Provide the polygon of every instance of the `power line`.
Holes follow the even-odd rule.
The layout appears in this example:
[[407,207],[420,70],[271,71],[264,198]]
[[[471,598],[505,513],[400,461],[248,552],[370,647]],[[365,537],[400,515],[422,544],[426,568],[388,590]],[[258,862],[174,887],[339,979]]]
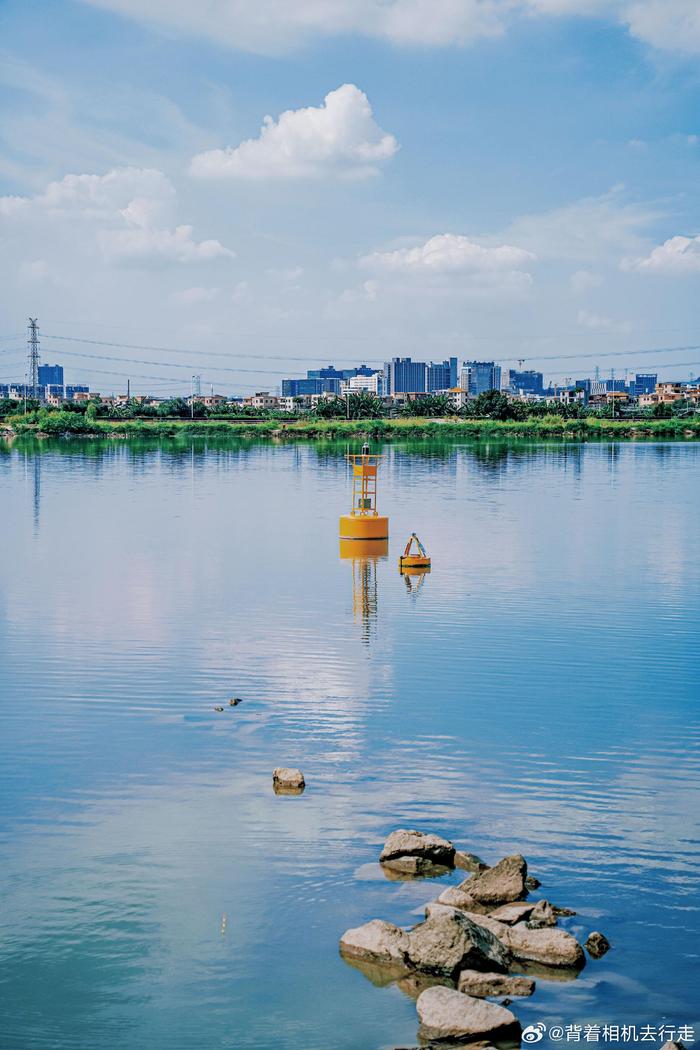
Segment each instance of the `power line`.
[[[278,355],[224,353],[142,344],[128,344],[112,341],[88,339],[82,337],[60,336],[44,333],[43,338],[100,346],[197,356],[292,361],[309,361],[311,357],[294,358]],[[593,351],[573,354],[527,355],[520,354],[513,357],[498,356],[498,360],[504,362],[595,359],[626,356],[688,352],[700,349],[700,344],[691,344],[683,346],[661,347],[645,349],[630,349],[611,351]],[[246,369],[219,369],[219,371],[246,371]],[[378,362],[384,359],[365,358],[366,361]],[[247,371],[263,374],[262,370],[247,369]],[[143,362],[147,363],[164,364],[163,362]],[[345,358],[334,360],[348,360]],[[270,374],[283,374],[279,372]]]

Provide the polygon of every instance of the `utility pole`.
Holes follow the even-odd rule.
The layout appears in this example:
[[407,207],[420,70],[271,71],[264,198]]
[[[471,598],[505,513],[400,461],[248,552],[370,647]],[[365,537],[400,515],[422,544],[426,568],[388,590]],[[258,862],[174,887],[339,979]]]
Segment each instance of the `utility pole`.
[[192,374],[191,383],[191,419],[194,419],[194,399],[195,381],[199,378]]
[[[29,318],[28,325],[28,375],[32,390],[32,398],[37,397],[39,379],[38,375],[39,361],[39,349],[38,328],[37,319]],[[25,384],[25,398],[26,396],[26,382]]]
[[127,379],[127,402],[130,401],[130,379]]

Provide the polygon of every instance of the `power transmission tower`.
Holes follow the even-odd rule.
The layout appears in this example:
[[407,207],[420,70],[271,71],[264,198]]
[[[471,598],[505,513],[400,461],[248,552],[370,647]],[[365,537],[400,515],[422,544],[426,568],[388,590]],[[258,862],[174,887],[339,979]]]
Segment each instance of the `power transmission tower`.
[[38,328],[37,319],[29,318],[28,325],[28,382],[31,387],[31,393],[33,399],[37,397],[39,382],[39,349]]

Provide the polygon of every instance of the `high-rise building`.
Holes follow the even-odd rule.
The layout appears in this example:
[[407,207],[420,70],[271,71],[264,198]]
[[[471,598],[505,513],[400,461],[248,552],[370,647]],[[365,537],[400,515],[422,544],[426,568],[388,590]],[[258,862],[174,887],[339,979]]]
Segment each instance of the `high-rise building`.
[[454,388],[457,384],[457,358],[453,357],[438,363],[431,362],[427,367],[427,391],[444,390]]
[[425,362],[415,362],[409,357],[405,358],[393,358],[390,362],[386,362],[384,368],[384,389],[386,394],[426,392],[427,367]]
[[465,361],[461,371],[460,386],[468,391],[472,397],[491,390],[500,390],[501,384],[501,367],[493,362]]
[[63,366],[56,364],[52,365],[46,364],[38,366],[38,380],[39,386],[46,386],[50,385],[63,387],[64,381],[64,375]]
[[629,384],[633,387],[632,393],[637,397],[641,394],[654,393],[655,391],[658,378],[657,374],[636,374],[633,384]]
[[544,391],[543,374],[537,371],[531,370],[520,371],[513,369],[509,369],[504,378],[504,388],[510,392],[516,394],[520,393],[541,395]]

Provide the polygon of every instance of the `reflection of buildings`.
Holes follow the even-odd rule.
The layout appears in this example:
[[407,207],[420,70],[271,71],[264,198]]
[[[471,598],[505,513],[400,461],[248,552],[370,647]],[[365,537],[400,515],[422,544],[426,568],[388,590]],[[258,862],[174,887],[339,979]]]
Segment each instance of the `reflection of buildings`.
[[376,621],[378,608],[377,571],[377,564],[380,559],[386,559],[388,552],[388,540],[346,540],[340,539],[340,559],[352,561],[353,601],[354,619],[362,624],[362,641],[369,643],[372,624]]

